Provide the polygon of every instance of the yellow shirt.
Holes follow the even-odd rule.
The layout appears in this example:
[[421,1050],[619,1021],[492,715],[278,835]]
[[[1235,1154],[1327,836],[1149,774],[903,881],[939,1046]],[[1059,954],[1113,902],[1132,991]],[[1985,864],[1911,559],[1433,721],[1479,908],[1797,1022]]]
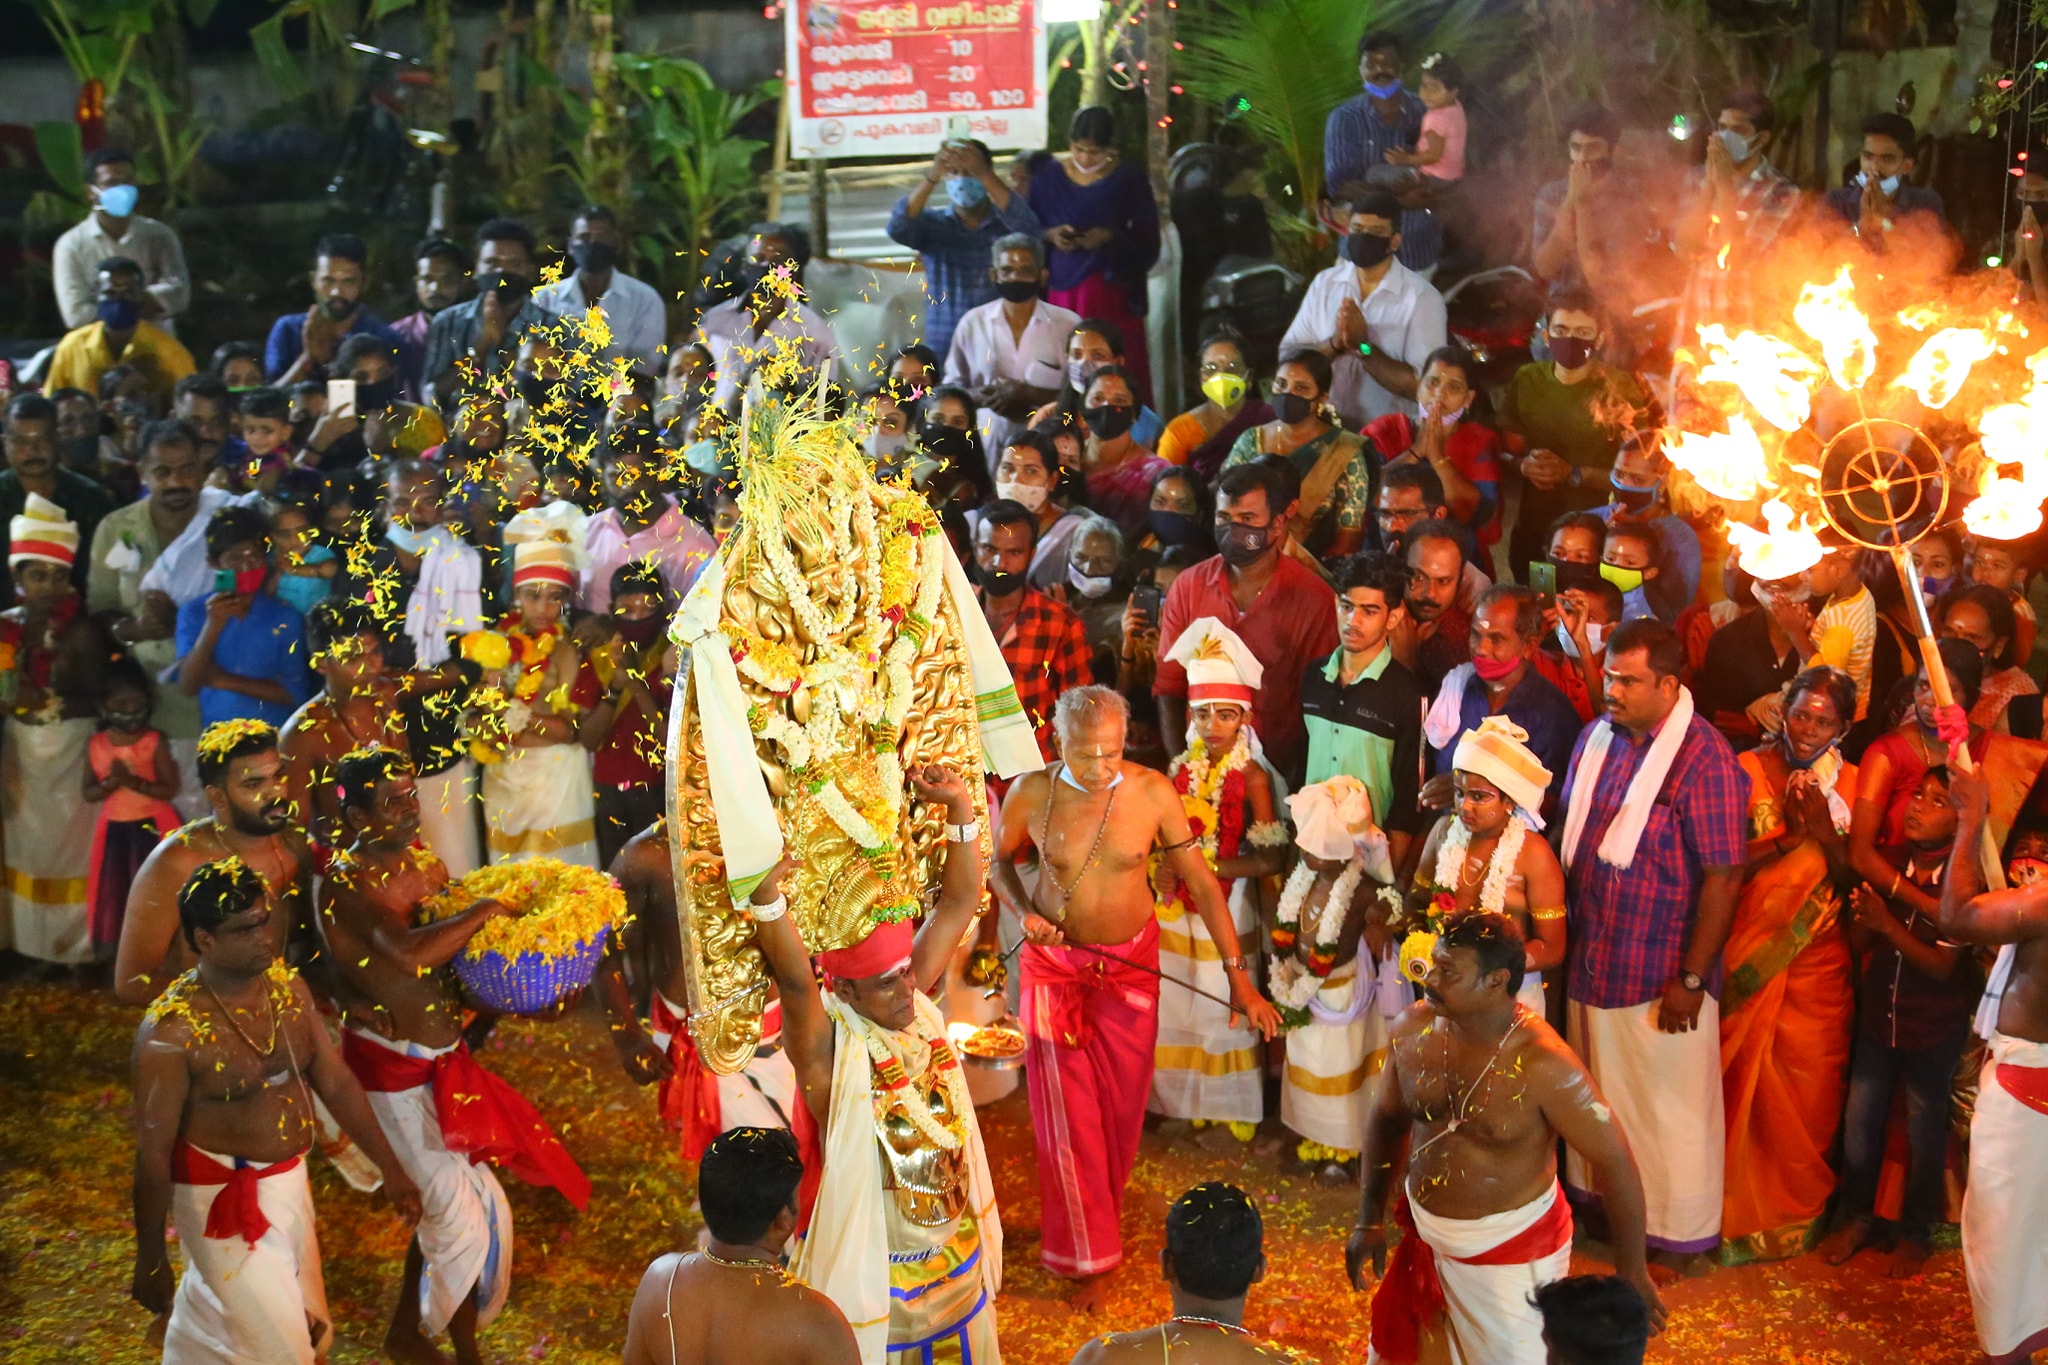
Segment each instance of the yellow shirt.
[[107,341],[105,324],[97,320],[68,332],[58,343],[43,385],[47,394],[66,387],[76,387],[97,398],[100,375],[117,364],[133,364],[147,376],[159,403],[167,406],[175,383],[196,370],[191,354],[179,341],[146,321],[138,322],[127,347],[116,357]]

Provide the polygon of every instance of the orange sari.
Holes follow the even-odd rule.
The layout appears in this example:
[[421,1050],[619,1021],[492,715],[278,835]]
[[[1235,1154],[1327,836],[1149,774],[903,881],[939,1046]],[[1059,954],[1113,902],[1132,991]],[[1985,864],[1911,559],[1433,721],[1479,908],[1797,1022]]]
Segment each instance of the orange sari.
[[[1776,1259],[1801,1252],[1837,1181],[1829,1160],[1842,1116],[1854,1013],[1852,959],[1838,915],[1841,908],[1821,845],[1810,837],[1745,879],[1724,955],[1726,974],[1721,1003],[1721,1036],[1726,1132],[1723,1239],[1755,1259]],[[1750,779],[1750,838],[1765,838],[1782,831],[1783,763],[1752,750],[1737,759]],[[1844,799],[1854,801],[1856,770],[1845,763],[1836,784]]]

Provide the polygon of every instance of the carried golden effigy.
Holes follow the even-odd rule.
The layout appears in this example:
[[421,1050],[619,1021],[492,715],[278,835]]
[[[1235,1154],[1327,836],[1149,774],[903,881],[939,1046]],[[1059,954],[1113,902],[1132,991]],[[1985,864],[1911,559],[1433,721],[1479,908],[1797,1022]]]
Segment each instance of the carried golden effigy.
[[955,768],[973,789],[989,852],[982,777],[988,768],[1008,777],[1042,762],[1009,676],[936,515],[913,488],[876,482],[850,422],[814,416],[814,397],[751,404],[742,419],[740,521],[679,610],[670,635],[682,647],[668,737],[669,821],[691,1028],[705,1063],[720,1074],[737,1072],[755,1053],[768,978],[748,917],[737,909],[786,850],[803,864],[784,889],[806,945],[815,953],[858,943],[879,922],[921,915],[946,855],[943,813],[911,798],[904,773],[934,762]]

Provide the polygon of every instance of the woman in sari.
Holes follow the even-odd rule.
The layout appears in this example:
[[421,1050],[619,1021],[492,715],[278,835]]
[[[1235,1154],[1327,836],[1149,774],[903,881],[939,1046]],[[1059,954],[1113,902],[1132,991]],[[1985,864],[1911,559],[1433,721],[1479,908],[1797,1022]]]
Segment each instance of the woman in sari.
[[1186,467],[1202,480],[1213,481],[1237,439],[1245,430],[1271,420],[1274,412],[1254,388],[1241,334],[1228,324],[1218,323],[1207,330],[1199,347],[1199,382],[1204,401],[1167,424],[1156,451],[1169,464]]
[[1132,436],[1132,425],[1138,406],[1129,375],[1120,365],[1100,368],[1087,383],[1082,412],[1086,433],[1081,450],[1081,469],[1085,482],[1087,504],[1095,511],[1116,522],[1125,534],[1132,537],[1147,526],[1153,479],[1159,470],[1170,467]]
[[1281,361],[1271,388],[1275,419],[1241,434],[1223,467],[1245,464],[1270,454],[1288,457],[1301,481],[1298,514],[1288,521],[1293,538],[1309,555],[1327,565],[1362,548],[1381,461],[1372,442],[1335,424],[1327,404],[1332,378],[1331,361],[1319,351],[1304,349],[1288,353]]
[[1836,1183],[1829,1159],[1841,1118],[1855,1004],[1850,955],[1840,920],[1835,881],[1848,871],[1848,833],[1857,772],[1840,757],[1838,745],[1855,716],[1855,684],[1839,670],[1816,666],[1788,683],[1783,735],[1738,757],[1750,783],[1750,839],[1747,871],[1724,954],[1721,1035],[1726,1131],[1723,1239],[1756,1259],[1778,1259],[1802,1251]]

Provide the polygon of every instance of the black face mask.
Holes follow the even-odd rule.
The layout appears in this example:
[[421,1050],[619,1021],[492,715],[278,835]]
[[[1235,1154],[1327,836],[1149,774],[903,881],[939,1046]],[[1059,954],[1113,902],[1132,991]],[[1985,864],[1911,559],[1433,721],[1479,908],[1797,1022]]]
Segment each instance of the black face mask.
[[388,377],[371,383],[358,383],[356,392],[359,412],[366,414],[383,411],[391,406],[399,398],[399,384],[395,378]]
[[1162,544],[1170,546],[1194,543],[1204,538],[1204,528],[1195,518],[1187,514],[1165,509],[1148,510],[1148,526],[1152,533]]
[[497,297],[501,305],[513,308],[521,307],[533,284],[523,276],[501,273],[488,290]]
[[925,423],[919,427],[919,444],[926,455],[933,459],[947,462],[959,468],[976,453],[973,433],[941,423]]
[[570,245],[568,253],[580,272],[603,273],[614,268],[618,258],[618,249],[610,243],[598,242],[587,242]]
[[1035,281],[1000,280],[995,283],[995,290],[999,297],[1008,302],[1019,303],[1035,299],[1039,296],[1041,285]]
[[1026,586],[1025,574],[989,570],[984,568],[977,559],[974,564],[975,577],[990,597],[1004,598],[1014,594]]
[[290,423],[291,438],[295,445],[304,445],[317,423],[310,415],[293,419]]
[[549,385],[535,374],[515,374],[515,381],[519,392],[526,403],[530,414],[534,413],[547,404],[551,395]]
[[1548,343],[1555,362],[1567,369],[1577,369],[1587,364],[1591,358],[1595,343],[1591,340],[1573,337],[1553,338]]
[[1234,523],[1219,523],[1216,528],[1216,539],[1220,555],[1229,566],[1242,568],[1259,559],[1267,552],[1272,536],[1272,526],[1255,527]]
[[89,471],[97,468],[98,461],[99,437],[94,434],[66,439],[60,443],[60,458],[63,464],[76,469]]
[[1130,430],[1135,420],[1136,408],[1128,406],[1093,406],[1084,409],[1083,418],[1089,430],[1099,439],[1113,439]]
[[1342,253],[1345,259],[1356,266],[1368,269],[1378,266],[1387,259],[1392,249],[1392,237],[1354,231],[1345,237],[1342,246]]
[[1304,421],[1314,410],[1315,400],[1290,392],[1280,392],[1272,395],[1271,404],[1276,416],[1281,422],[1290,425]]

